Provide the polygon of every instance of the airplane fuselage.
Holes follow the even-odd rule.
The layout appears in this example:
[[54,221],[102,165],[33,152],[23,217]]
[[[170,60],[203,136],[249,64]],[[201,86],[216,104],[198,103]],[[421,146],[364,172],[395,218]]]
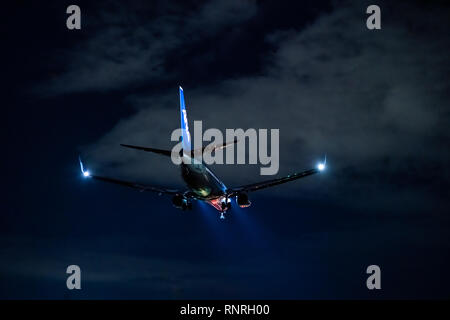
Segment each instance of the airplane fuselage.
[[219,180],[211,170],[203,163],[195,159],[184,156],[184,161],[180,164],[182,177],[189,189],[189,190],[193,192],[198,200],[202,200],[207,202],[219,210],[223,210],[221,203],[226,196],[226,191],[227,189],[223,182]]

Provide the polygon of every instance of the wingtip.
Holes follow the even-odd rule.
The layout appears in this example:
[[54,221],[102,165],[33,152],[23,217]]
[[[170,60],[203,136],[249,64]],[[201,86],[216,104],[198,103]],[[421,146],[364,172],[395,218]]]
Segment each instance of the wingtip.
[[81,172],[84,173],[84,168],[82,160],[80,155],[79,154],[78,158]]
[[81,156],[77,157],[79,158],[80,169],[83,176],[86,177],[90,177],[90,172],[84,168],[83,161],[82,163]]

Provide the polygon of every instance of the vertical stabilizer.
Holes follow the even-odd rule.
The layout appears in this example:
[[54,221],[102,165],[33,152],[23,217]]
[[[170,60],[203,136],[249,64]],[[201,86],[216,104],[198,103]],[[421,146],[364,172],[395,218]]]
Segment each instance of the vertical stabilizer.
[[188,122],[186,109],[185,104],[183,89],[180,85],[179,89],[180,101],[180,112],[181,120],[182,140],[182,144],[183,152],[186,154],[190,154],[191,148],[191,137],[190,135]]

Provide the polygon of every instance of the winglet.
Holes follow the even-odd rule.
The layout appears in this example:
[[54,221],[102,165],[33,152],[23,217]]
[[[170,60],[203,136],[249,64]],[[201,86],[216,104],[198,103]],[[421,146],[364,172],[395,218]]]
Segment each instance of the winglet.
[[324,161],[320,163],[318,163],[317,168],[320,171],[324,171],[326,167],[326,155],[325,153]]
[[80,169],[84,177],[90,177],[90,173],[89,171],[84,169],[83,163],[80,156],[79,155],[79,159]]

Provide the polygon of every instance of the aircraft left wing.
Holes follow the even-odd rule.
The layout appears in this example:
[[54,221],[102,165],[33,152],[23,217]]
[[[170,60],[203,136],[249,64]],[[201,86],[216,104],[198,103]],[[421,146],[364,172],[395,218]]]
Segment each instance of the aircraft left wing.
[[82,173],[84,177],[98,180],[115,184],[129,187],[141,191],[141,192],[146,191],[150,191],[155,192],[161,194],[169,194],[174,195],[179,194],[183,194],[184,192],[179,190],[166,188],[157,186],[153,186],[132,182],[117,179],[106,177],[94,175],[84,168],[84,167],[82,162],[80,158],[80,168]]
[[181,194],[182,192],[178,190],[172,189],[162,188],[164,187],[151,186],[138,183],[125,181],[111,178],[93,175],[86,176],[94,179],[103,181],[116,184],[130,187],[138,190],[142,192],[145,191],[152,191],[158,193],[171,194],[175,195],[176,194]]

